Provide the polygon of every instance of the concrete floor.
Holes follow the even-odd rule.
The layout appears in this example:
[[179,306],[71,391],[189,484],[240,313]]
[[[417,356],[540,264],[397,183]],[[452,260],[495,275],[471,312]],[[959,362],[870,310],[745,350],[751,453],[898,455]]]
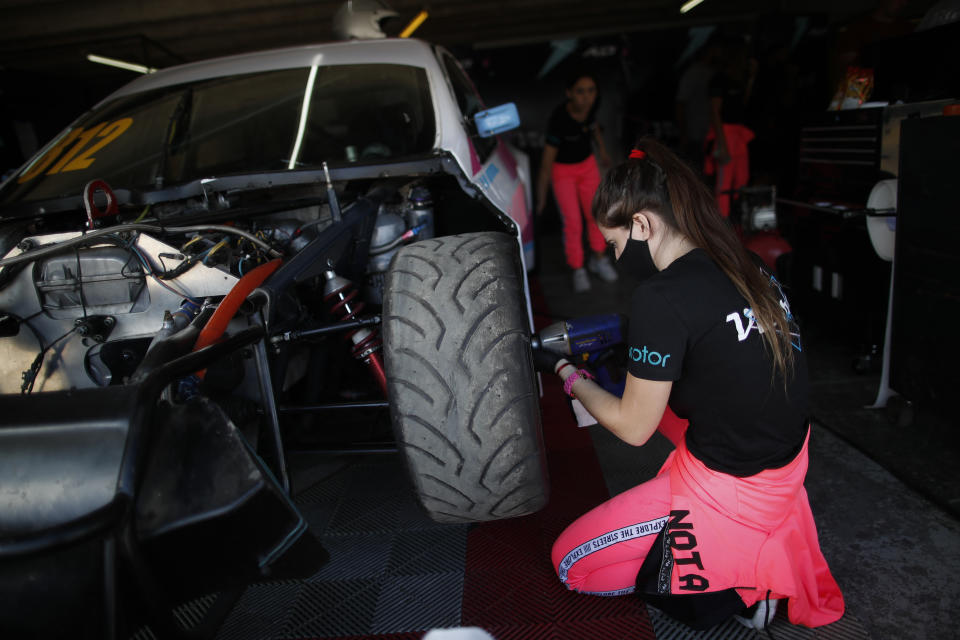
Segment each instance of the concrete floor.
[[[904,420],[904,400],[895,400],[887,411],[863,410],[876,394],[877,372],[855,377],[850,370],[851,349],[826,341],[816,327],[803,328],[811,372],[811,401],[814,424],[806,486],[819,531],[822,550],[845,596],[848,614],[855,616],[873,639],[906,638],[917,640],[952,639],[958,636],[953,605],[960,597],[960,584],[953,573],[960,568],[960,524],[955,507],[960,503],[954,461],[960,453],[954,433],[941,417],[917,413]],[[533,313],[558,319],[596,313],[625,312],[633,284],[623,281],[607,285],[594,279],[590,293],[573,294],[569,269],[564,264],[558,229],[539,236],[537,277],[548,306]],[[640,482],[634,462],[638,453],[599,427],[590,427],[611,495]]]

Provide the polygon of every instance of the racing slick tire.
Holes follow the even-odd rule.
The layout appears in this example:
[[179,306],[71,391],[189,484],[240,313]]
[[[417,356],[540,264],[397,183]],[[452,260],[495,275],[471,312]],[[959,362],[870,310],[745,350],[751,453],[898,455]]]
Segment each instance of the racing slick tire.
[[400,249],[392,261],[385,281],[383,313],[384,357],[391,417],[398,445],[403,452],[419,501],[433,520],[440,522],[475,522],[517,517],[535,512],[546,504],[548,489],[537,385],[530,349],[530,328],[525,304],[523,272],[515,239],[503,233],[481,232],[423,240]]

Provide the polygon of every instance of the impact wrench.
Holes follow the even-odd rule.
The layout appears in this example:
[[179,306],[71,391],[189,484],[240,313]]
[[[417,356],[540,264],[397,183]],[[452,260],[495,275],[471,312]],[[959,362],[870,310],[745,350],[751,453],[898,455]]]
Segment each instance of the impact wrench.
[[621,375],[612,374],[603,364],[613,347],[625,341],[627,321],[623,314],[603,314],[574,318],[554,323],[531,336],[531,349],[541,349],[572,358],[575,365],[586,362],[596,369],[597,383],[615,395],[622,395],[625,380]]
[[557,322],[534,334],[531,339],[531,348],[536,349],[543,349],[567,356],[577,356],[600,352],[623,342],[626,324],[626,318],[621,314],[603,314],[601,315],[585,316]]

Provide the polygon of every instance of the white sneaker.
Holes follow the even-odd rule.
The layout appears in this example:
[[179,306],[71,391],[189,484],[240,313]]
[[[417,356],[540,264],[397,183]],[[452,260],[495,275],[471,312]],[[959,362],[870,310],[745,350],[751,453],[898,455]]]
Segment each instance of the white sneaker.
[[589,277],[585,268],[575,269],[573,273],[573,289],[575,293],[582,293],[590,290],[591,287]]
[[596,256],[589,258],[587,266],[590,272],[598,276],[603,281],[608,283],[615,282],[618,278],[617,272],[611,263],[609,257],[605,255],[598,258]]
[[735,615],[734,618],[741,624],[748,628],[759,630],[763,630],[773,621],[777,608],[778,600],[775,599],[771,600],[760,600],[755,604],[756,610],[750,618]]

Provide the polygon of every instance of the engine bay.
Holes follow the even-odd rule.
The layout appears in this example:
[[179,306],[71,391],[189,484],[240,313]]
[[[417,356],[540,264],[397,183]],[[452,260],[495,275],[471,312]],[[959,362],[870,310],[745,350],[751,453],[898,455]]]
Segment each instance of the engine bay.
[[[84,231],[25,234],[0,259],[0,394],[34,393],[124,384],[131,379],[157,341],[198,320],[205,308],[214,308],[254,270],[280,258],[286,263],[315,243],[339,220],[341,206],[348,215],[355,196],[342,196],[343,205],[333,196],[304,205],[296,199],[290,207],[274,206],[271,213],[231,219],[220,212],[221,224],[198,224],[169,205],[154,207],[155,217]],[[378,306],[382,301],[383,276],[395,251],[407,241],[432,237],[434,221],[431,191],[419,180],[377,191],[372,232],[363,241],[363,269],[339,275],[326,265],[320,274],[297,280],[295,290],[284,293],[284,327],[310,327],[326,315],[326,321],[345,319],[345,311],[324,303],[325,283],[335,276],[358,300],[351,305],[355,316],[360,302]],[[270,316],[246,303],[228,320],[226,335],[255,324],[269,324]],[[284,360],[289,364],[280,379],[285,388],[293,385],[304,370],[295,357]],[[235,387],[244,395],[256,395],[256,389],[244,391],[239,381]],[[347,244],[342,251],[355,251],[356,241]]]

